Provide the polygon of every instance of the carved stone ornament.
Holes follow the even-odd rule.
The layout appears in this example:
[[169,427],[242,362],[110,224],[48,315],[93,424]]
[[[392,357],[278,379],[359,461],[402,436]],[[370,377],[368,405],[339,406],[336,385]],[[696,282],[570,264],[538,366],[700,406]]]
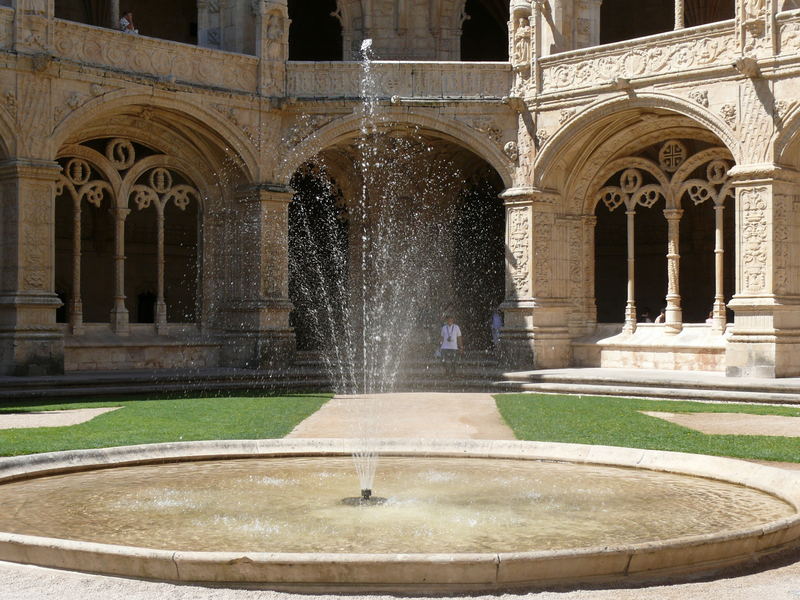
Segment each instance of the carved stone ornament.
[[720,114],[723,119],[727,125],[733,129],[737,128],[736,127],[737,113],[736,106],[732,104],[724,104],[720,109]]
[[577,109],[571,108],[569,109],[562,109],[560,113],[559,122],[562,126],[564,124],[577,114]]
[[509,269],[512,286],[511,295],[515,298],[527,297],[530,293],[530,225],[527,208],[511,208],[508,215],[509,223],[508,248],[511,255]]
[[663,144],[659,151],[659,164],[662,169],[669,173],[675,172],[686,159],[688,155],[688,151],[685,145],[678,140],[669,140]]
[[519,157],[519,153],[517,143],[513,141],[509,141],[504,145],[503,150],[507,157],[513,162],[517,162]]
[[515,24],[513,35],[513,46],[512,63],[516,68],[528,66],[530,64],[531,50],[531,28],[527,18],[519,18]]
[[698,104],[702,106],[707,108],[709,106],[708,91],[706,90],[692,90],[689,94],[689,98]]
[[766,188],[748,188],[739,190],[742,209],[742,222],[741,227],[743,278],[743,284],[746,292],[756,293],[766,290],[766,274],[768,258],[768,239],[767,216]]

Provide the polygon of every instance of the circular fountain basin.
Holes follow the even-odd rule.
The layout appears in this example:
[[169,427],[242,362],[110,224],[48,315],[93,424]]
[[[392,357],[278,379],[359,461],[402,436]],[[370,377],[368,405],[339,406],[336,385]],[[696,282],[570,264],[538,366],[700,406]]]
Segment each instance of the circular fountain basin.
[[384,442],[375,491],[387,500],[376,506],[346,505],[341,500],[359,489],[349,456],[358,443],[339,440],[267,440],[165,444],[24,456],[0,461],[0,560],[160,580],[221,583],[297,590],[424,591],[490,590],[627,580],[644,581],[713,572],[800,544],[800,477],[781,470],[723,458],[619,448],[526,442],[388,440]]

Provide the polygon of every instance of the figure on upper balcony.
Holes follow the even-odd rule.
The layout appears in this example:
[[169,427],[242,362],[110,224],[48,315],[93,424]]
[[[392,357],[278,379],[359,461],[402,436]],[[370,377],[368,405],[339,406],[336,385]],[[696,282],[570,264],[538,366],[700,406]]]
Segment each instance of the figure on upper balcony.
[[133,18],[133,11],[127,11],[122,14],[119,23],[119,29],[125,33],[132,34],[138,34],[139,30],[135,26]]

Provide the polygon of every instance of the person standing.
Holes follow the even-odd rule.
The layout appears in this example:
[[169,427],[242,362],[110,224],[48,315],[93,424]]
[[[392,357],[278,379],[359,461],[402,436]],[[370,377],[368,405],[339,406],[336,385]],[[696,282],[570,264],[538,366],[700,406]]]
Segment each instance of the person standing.
[[445,374],[452,378],[455,374],[455,370],[458,354],[463,348],[462,334],[460,328],[456,323],[452,315],[447,315],[445,322],[441,329],[440,344],[440,349],[445,368]]
[[495,308],[491,315],[490,322],[491,333],[493,346],[496,351],[499,347],[501,330],[503,326],[503,319],[499,308]]

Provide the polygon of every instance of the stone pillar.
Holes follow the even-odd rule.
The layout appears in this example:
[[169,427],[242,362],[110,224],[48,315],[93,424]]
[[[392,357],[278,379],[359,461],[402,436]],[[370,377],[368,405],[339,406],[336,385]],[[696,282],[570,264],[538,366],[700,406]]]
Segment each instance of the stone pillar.
[[668,224],[668,241],[667,256],[668,286],[666,299],[665,322],[664,333],[675,334],[682,332],[682,314],[680,290],[679,286],[680,278],[680,257],[679,250],[680,246],[679,231],[680,220],[683,213],[682,209],[665,209],[664,214]]
[[286,0],[258,0],[258,11],[256,15],[256,52],[260,59],[259,68],[259,94],[267,96],[284,96],[286,91],[286,71],[285,64],[288,59],[289,47],[289,29],[288,6]]
[[569,329],[569,317],[572,309],[569,300],[564,297],[567,284],[567,269],[562,267],[568,263],[568,252],[563,243],[567,238],[568,223],[557,220],[555,212],[556,194],[536,190],[516,188],[508,190],[502,194],[506,204],[506,300],[502,307],[505,313],[505,319],[502,337],[503,353],[512,366],[519,368],[554,368],[570,366],[571,352]]
[[62,304],[54,292],[54,207],[56,179],[61,167],[55,162],[27,160],[16,160],[0,163],[0,272],[0,373],[7,375],[37,375],[62,373],[64,366],[63,332],[56,322],[56,309]]
[[712,311],[713,315],[712,331],[719,333],[723,333],[726,327],[727,320],[724,293],[724,255],[726,250],[724,246],[724,203],[726,196],[724,196],[715,201],[715,277],[715,297]]
[[125,220],[130,212],[129,208],[116,207],[111,210],[115,224],[114,287],[114,304],[111,311],[110,320],[112,330],[118,335],[125,336],[129,335],[129,314],[125,302],[126,298],[125,293]]
[[675,0],[675,12],[674,29],[677,30],[685,28],[685,4],[684,0]]
[[239,253],[246,252],[246,258],[237,265],[242,286],[242,297],[237,305],[231,308],[233,326],[229,327],[229,332],[235,339],[236,348],[228,348],[228,362],[233,365],[256,367],[279,367],[288,365],[292,358],[295,346],[294,336],[289,324],[289,314],[292,309],[288,294],[288,207],[293,195],[286,187],[278,184],[263,184],[242,194],[240,200],[248,217],[245,224],[248,248],[238,248]]
[[630,334],[634,333],[636,329],[637,321],[635,298],[635,205],[630,202],[626,202],[626,223],[627,245],[627,256],[626,260],[627,268],[627,278],[625,320],[623,328],[623,332]]
[[775,17],[777,13],[780,0],[736,0],[736,21],[737,43],[739,52],[742,56],[755,58],[772,56],[778,53],[778,29]]
[[727,375],[734,376],[778,377],[800,375],[800,200],[797,195],[800,173],[769,164],[736,166],[729,172],[736,189],[736,235],[737,255],[736,292],[729,305],[735,314],[733,330],[726,347]]
[[13,43],[15,51],[33,54],[49,54],[53,46],[54,0],[12,0],[12,6],[15,10],[14,17],[14,26]]

